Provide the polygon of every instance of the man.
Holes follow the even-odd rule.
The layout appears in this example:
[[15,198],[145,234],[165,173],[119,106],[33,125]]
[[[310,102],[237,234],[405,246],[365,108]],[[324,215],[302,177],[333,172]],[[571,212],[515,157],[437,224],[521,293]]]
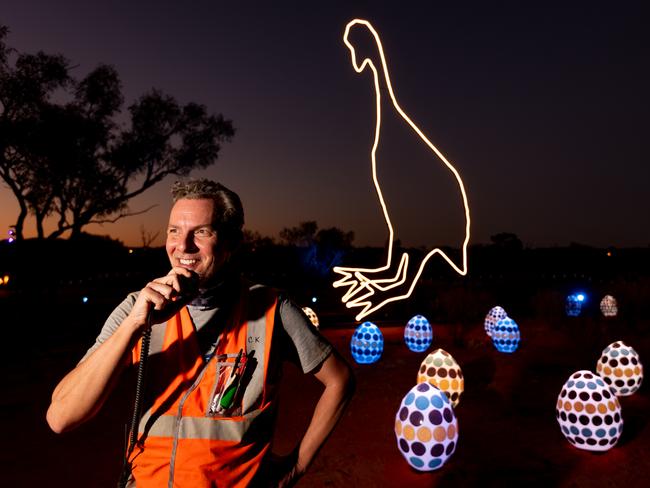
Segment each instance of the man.
[[[318,334],[297,307],[268,288],[247,286],[229,261],[242,238],[243,210],[238,196],[220,184],[202,179],[173,185],[173,204],[167,231],[166,249],[172,268],[169,273],[148,283],[140,292],[130,294],[111,314],[98,338],[81,362],[55,388],[47,415],[48,424],[57,433],[69,430],[95,416],[126,369],[139,361],[140,338],[148,325],[152,325],[142,419],[137,432],[138,442],[127,459],[131,472],[129,487],[291,486],[303,474],[336,424],[353,393],[351,369],[327,341]],[[270,451],[281,361],[294,358],[306,373],[311,373],[325,385],[310,423],[293,456],[278,460]]]

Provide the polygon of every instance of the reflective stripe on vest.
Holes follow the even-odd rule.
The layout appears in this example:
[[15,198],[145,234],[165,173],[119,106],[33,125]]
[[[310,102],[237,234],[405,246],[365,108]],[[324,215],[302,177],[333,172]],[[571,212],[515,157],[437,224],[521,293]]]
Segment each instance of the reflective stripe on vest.
[[[247,486],[259,468],[262,459],[269,449],[275,412],[273,399],[266,398],[267,373],[276,304],[276,298],[265,291],[261,294],[265,304],[259,317],[247,317],[252,310],[260,310],[259,304],[250,303],[256,294],[252,290],[244,293],[230,324],[223,331],[214,355],[208,363],[204,363],[189,313],[185,307],[167,323],[162,351],[158,356],[163,359],[159,369],[148,370],[147,389],[160,392],[141,420],[139,429],[140,447],[132,455],[133,472],[138,488],[153,486],[183,487],[240,486]],[[233,417],[215,417],[208,414],[215,390],[218,368],[224,364],[232,364],[240,349],[247,354],[247,366],[252,371],[245,380],[243,396],[238,393],[237,414]],[[178,370],[170,375],[169,369]]]

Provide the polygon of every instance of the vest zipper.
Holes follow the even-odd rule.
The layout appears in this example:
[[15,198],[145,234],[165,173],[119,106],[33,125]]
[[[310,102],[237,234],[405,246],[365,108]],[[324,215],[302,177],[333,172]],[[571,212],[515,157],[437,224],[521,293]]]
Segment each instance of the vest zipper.
[[168,484],[168,488],[173,488],[175,465],[175,460],[177,449],[182,417],[182,410],[185,402],[188,397],[196,388],[202,379],[209,364],[205,364],[197,378],[188,391],[184,394],[179,403],[177,414],[175,420],[175,424],[173,442],[170,463],[170,471]]

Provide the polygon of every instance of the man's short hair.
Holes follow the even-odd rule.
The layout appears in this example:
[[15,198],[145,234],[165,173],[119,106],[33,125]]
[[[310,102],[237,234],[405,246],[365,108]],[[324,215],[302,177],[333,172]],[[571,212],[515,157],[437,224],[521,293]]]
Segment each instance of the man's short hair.
[[174,204],[181,199],[208,199],[213,200],[215,207],[215,225],[219,234],[219,239],[225,241],[232,250],[241,243],[243,237],[244,211],[240,198],[237,194],[220,183],[205,179],[192,179],[184,181],[176,181],[172,186],[171,191]]

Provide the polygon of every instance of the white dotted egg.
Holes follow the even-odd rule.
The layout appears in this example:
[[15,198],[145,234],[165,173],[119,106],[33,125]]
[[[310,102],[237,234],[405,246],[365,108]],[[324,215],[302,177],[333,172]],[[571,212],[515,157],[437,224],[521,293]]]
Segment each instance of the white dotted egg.
[[617,396],[627,396],[636,392],[642,384],[643,378],[643,367],[637,352],[631,347],[620,341],[616,341],[605,348],[602,353],[601,357],[597,363],[597,372],[613,391]]
[[414,468],[421,471],[432,471],[440,468],[454,452],[458,441],[458,425],[453,409],[446,395],[437,388],[425,382],[414,386],[403,399],[395,419],[395,433],[399,451],[409,464]]
[[317,316],[315,312],[309,307],[303,307],[302,309],[305,314],[308,318],[314,327],[319,328],[319,321]]
[[485,318],[484,325],[485,330],[488,336],[491,336],[493,329],[496,325],[498,320],[506,319],[507,315],[504,309],[499,306],[494,306],[488,313]]
[[618,308],[616,299],[612,295],[607,295],[603,297],[600,303],[600,309],[603,316],[608,317],[613,317],[617,316],[618,312]]
[[464,378],[460,367],[454,358],[447,352],[442,349],[436,349],[425,358],[421,364],[417,378],[417,383],[427,382],[435,386],[446,394],[454,408],[459,404],[460,396],[464,390]]
[[558,398],[556,409],[556,418],[565,437],[574,446],[581,449],[593,451],[605,451],[615,446],[619,439],[623,429],[623,420],[620,404],[616,396],[598,375],[586,370],[582,370],[573,374],[563,386]]

